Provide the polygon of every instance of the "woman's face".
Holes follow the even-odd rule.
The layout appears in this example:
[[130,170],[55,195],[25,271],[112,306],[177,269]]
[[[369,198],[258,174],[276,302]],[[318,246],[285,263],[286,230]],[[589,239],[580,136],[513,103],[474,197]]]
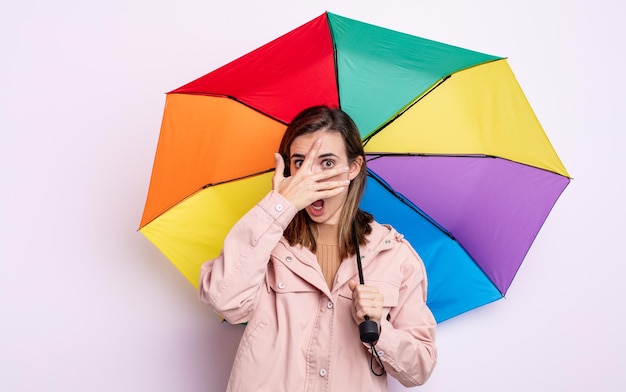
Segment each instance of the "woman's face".
[[[326,181],[345,179],[353,180],[359,172],[361,163],[361,159],[351,164],[349,164],[343,139],[340,133],[326,130],[321,130],[309,134],[305,134],[295,138],[290,147],[290,160],[289,164],[292,175],[296,173],[299,169],[307,153],[308,153],[316,140],[321,140],[319,154],[315,159],[312,170],[314,174],[320,171],[329,169],[349,166],[349,171],[340,175],[331,178]],[[319,200],[304,208],[312,220],[318,223],[335,224],[339,223],[340,216],[348,194],[348,186],[345,190],[339,194],[330,198]]]

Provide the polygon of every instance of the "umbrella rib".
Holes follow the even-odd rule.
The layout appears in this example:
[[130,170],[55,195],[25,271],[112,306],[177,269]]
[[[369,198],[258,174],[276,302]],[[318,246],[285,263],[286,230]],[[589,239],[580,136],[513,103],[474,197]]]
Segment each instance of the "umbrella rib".
[[[239,177],[230,179],[224,181],[213,183],[209,183],[202,186],[198,191],[201,190],[214,186],[218,186],[219,185],[228,183],[249,178],[268,173],[272,172],[276,169],[272,168],[271,168],[265,170],[254,173]],[[190,197],[193,193],[189,195]]]
[[160,212],[152,219],[144,224],[142,227],[145,227],[164,213],[169,210],[191,197],[197,193],[205,189],[215,186],[249,178],[260,175],[264,174],[269,173],[275,170],[273,167],[269,169],[265,170],[243,176],[219,182],[213,183],[209,183],[202,186],[198,189],[190,193],[183,197],[179,200],[166,207]]
[[369,177],[376,181],[394,196],[400,201],[406,205],[417,213],[423,217],[436,227],[442,232],[450,238],[455,241],[457,240],[452,233],[447,230],[434,220],[418,207],[408,199],[398,192],[396,191],[379,176],[371,170],[367,169]]
[[331,41],[333,49],[333,63],[335,64],[334,68],[335,78],[337,97],[337,103],[339,108],[341,108],[341,98],[339,82],[339,70],[337,65],[338,61],[337,54],[338,56],[337,46],[335,36],[331,23],[327,23],[327,24],[331,38]]
[[399,152],[399,153],[390,152],[386,153],[370,152],[366,152],[366,161],[369,162],[385,157],[398,157],[402,156],[411,157],[422,157],[426,158],[431,157],[441,157],[464,158],[475,158],[498,159],[511,162],[516,164],[525,166],[550,173],[556,174],[556,175],[568,178],[572,181],[573,177],[569,177],[555,171],[549,170],[545,168],[534,166],[530,164],[499,156],[487,154],[458,153],[454,154],[432,153]]
[[369,169],[367,169],[369,177],[378,182],[382,186],[390,192],[393,196],[430,222],[443,233],[456,243],[474,263],[477,267],[497,289],[504,298],[505,293],[500,290],[483,268],[456,238],[454,235],[439,224],[408,199],[398,192],[397,192],[378,175]]
[[214,97],[219,97],[229,99],[241,104],[249,108],[262,115],[278,122],[284,125],[289,125],[286,121],[280,119],[262,111],[247,103],[231,95],[225,94],[205,92],[184,92],[186,93],[171,92],[170,94],[193,95],[205,96]]
[[411,103],[403,108],[386,122],[373,132],[364,139],[363,140],[363,145],[366,146],[370,139],[375,136],[398,118],[405,112],[415,105],[428,95],[447,80],[453,76],[450,74],[441,79],[427,90],[427,91],[416,99]]
[[470,158],[484,158],[501,159],[508,160],[508,159],[492,155],[486,154],[479,154],[461,153],[455,154],[433,153],[425,153],[405,152],[393,153],[395,152],[381,153],[371,152],[367,152],[366,156],[372,157],[366,161],[372,161],[381,158],[385,157],[404,156],[427,157],[447,157]]
[[449,79],[455,74],[461,71],[478,66],[479,65],[493,62],[498,61],[503,59],[498,57],[497,59],[493,59],[480,64],[476,64],[465,68],[456,70],[452,73],[445,76],[432,86],[424,93],[416,98],[413,102],[408,105],[400,110],[385,123],[383,124],[377,129],[363,139],[363,145],[365,146],[369,141],[373,137],[394,121],[404,113],[432,92],[438,87]]

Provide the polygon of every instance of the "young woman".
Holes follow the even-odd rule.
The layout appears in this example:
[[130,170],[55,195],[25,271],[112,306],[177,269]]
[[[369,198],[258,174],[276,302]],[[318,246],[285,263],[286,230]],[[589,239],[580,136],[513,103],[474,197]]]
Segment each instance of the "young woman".
[[[226,238],[221,255],[202,266],[199,290],[200,299],[231,323],[247,323],[231,370],[228,391],[387,391],[386,374],[390,374],[406,386],[420,385],[428,379],[436,363],[435,329],[436,323],[426,304],[427,281],[422,261],[406,240],[391,227],[379,224],[367,213],[359,209],[366,179],[365,156],[358,130],[348,115],[341,110],[320,106],[304,110],[289,125],[281,142],[271,191],[234,226]],[[367,317],[378,324],[379,337],[375,345],[363,343],[359,337],[359,326]],[[366,285],[358,284],[354,228],[356,232]]]

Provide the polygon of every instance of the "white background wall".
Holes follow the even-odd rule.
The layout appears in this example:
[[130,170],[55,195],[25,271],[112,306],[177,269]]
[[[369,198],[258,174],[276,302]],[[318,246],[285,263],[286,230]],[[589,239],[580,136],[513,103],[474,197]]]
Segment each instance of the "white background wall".
[[[542,229],[505,299],[441,324],[438,336],[440,364],[422,391],[622,391],[626,348],[622,281],[625,273],[624,236],[625,103],[623,7],[619,1],[528,0],[354,1],[157,1],[139,0],[79,1],[0,0],[0,391],[223,391],[242,327],[223,325],[209,310],[198,303],[194,289],[137,230],[145,200],[166,93],[328,11],[397,30],[509,58],[512,67],[560,157],[574,178]],[[390,389],[403,390],[396,382]]]

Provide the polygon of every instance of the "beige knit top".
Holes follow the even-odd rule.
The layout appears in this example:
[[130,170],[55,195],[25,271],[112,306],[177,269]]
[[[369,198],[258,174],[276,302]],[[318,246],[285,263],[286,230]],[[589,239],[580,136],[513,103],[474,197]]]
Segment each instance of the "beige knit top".
[[329,287],[332,290],[334,279],[341,263],[341,260],[339,256],[338,233],[338,225],[318,224],[317,226],[316,249],[316,255],[321,268],[322,272]]

